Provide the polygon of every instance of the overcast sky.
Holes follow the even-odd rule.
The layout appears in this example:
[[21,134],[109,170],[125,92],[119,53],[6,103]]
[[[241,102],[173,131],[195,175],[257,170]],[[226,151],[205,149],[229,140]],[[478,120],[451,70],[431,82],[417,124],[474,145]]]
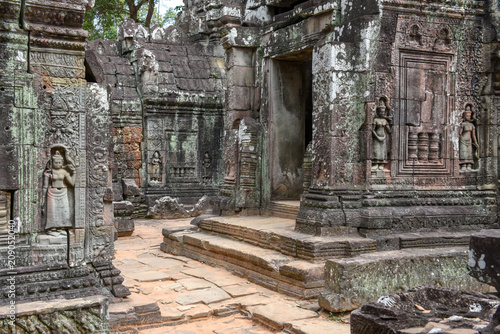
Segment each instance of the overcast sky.
[[183,6],[184,4],[183,0],[159,0],[159,7],[162,12],[164,11],[166,7],[174,8],[177,6]]

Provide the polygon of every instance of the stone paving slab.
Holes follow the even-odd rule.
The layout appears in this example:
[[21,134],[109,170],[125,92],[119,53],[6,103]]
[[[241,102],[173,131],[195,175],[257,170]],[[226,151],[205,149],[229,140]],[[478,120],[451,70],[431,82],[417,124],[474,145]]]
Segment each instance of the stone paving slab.
[[[285,296],[252,283],[240,277],[235,276],[224,270],[212,267],[185,257],[164,253],[157,248],[162,238],[161,231],[163,227],[187,224],[190,220],[136,221],[136,234],[116,240],[117,248],[115,266],[122,271],[126,286],[131,287],[132,294],[121,302],[110,304],[110,317],[114,322],[121,321],[130,329],[132,325],[142,334],[162,334],[166,333],[187,334],[268,334],[276,332],[251,319],[252,313],[256,308],[272,304],[281,303],[286,304],[293,314],[316,311],[318,306],[314,302],[301,300]],[[319,318],[310,318],[306,321],[324,320],[325,324],[318,322],[317,326],[325,333],[348,333],[349,325],[336,323],[328,320],[325,314],[321,313]],[[307,326],[306,322],[287,318],[284,324],[286,333],[301,334],[318,334],[314,330],[315,326]],[[166,279],[160,281],[139,281],[145,271],[149,274],[155,273]],[[272,317],[273,312],[262,310],[262,317]],[[183,305],[177,300],[195,303]],[[332,331],[323,329],[328,328],[328,324],[332,325]],[[340,331],[338,325],[348,331]]]
[[350,334],[350,327],[346,324],[325,319],[303,319],[289,322],[285,327],[290,327],[289,332],[295,334],[323,334],[327,333],[338,334]]
[[171,276],[165,273],[154,271],[149,270],[147,271],[135,272],[126,274],[129,275],[127,276],[139,282],[143,282],[162,281],[169,280]]
[[182,270],[182,273],[192,276],[204,279],[220,287],[237,284],[245,283],[248,281],[233,275],[228,275],[227,271],[222,270],[213,268],[213,270],[207,271],[206,268],[200,268],[194,269]]
[[165,306],[161,306],[160,309],[162,318],[166,321],[170,321],[179,320],[184,318],[184,312],[178,310],[177,308]]
[[185,312],[185,316],[189,317],[191,319],[205,318],[211,315],[212,315],[213,311],[209,306],[203,304],[199,304],[194,307],[195,308],[190,309]]
[[173,270],[174,268],[182,269],[185,264],[186,263],[173,259],[169,259],[154,257],[150,257],[146,258],[139,258],[139,262],[148,266],[154,269],[166,269]]
[[233,304],[238,305],[241,309],[246,309],[251,306],[261,305],[265,305],[270,303],[274,301],[272,297],[258,294],[253,294],[248,296],[238,298],[234,298],[232,301]]
[[267,326],[276,330],[282,330],[286,324],[298,320],[313,318],[319,317],[318,313],[300,308],[283,301],[273,303],[254,307],[251,311],[254,319]]
[[222,301],[231,298],[231,296],[221,289],[216,287],[214,287],[207,289],[190,291],[185,293],[180,294],[175,300],[178,304],[185,305],[196,304],[202,302],[205,304],[208,304]]
[[248,284],[242,283],[244,284],[238,284],[226,286],[222,287],[224,291],[226,291],[232,298],[237,297],[254,294],[258,292],[258,291],[255,287]]
[[185,279],[177,280],[177,283],[180,283],[185,289],[189,291],[203,289],[214,287],[214,284],[205,280],[197,278],[187,278]]

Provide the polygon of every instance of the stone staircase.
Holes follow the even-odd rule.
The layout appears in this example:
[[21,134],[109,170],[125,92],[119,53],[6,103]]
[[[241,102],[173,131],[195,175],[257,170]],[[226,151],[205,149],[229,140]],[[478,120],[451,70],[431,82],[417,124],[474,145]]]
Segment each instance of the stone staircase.
[[[471,232],[445,232],[405,233],[374,239],[354,235],[340,236],[314,236],[294,231],[295,220],[277,217],[247,216],[245,217],[210,217],[196,220],[198,224],[163,229],[164,240],[161,246],[161,251],[186,256],[216,266],[222,267],[236,275],[275,291],[303,299],[317,298],[326,289],[331,289],[327,285],[335,285],[334,281],[349,277],[354,267],[349,267],[349,272],[325,275],[325,264],[333,259],[355,263],[365,263],[365,255],[382,259],[393,256],[391,252],[399,250],[409,254],[417,252],[424,257],[431,257],[449,249],[460,248],[460,252],[454,253],[460,263],[466,262],[466,254],[464,246],[468,244]],[[437,275],[441,277],[438,271],[459,268],[450,262],[445,266],[437,260],[425,262],[437,266],[428,270],[435,270]],[[327,268],[337,268],[333,262]],[[369,276],[369,269],[364,268],[365,274]],[[398,259],[392,265],[397,267]],[[468,276],[464,269],[464,275]]]

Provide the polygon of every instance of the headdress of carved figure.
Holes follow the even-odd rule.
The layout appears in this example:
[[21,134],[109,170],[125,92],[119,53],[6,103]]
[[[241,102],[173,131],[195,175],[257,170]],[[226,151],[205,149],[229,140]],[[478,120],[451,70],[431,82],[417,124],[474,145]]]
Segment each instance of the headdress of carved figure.
[[59,161],[64,162],[64,159],[60,152],[61,151],[56,151],[53,156],[52,159],[54,161]]
[[462,114],[463,119],[467,120],[471,120],[473,117],[472,118],[473,112],[473,105],[469,103],[465,105],[465,109],[463,113]]
[[377,115],[381,117],[385,117],[389,115],[390,109],[389,103],[387,98],[385,97],[381,97],[378,102],[376,109],[376,111]]

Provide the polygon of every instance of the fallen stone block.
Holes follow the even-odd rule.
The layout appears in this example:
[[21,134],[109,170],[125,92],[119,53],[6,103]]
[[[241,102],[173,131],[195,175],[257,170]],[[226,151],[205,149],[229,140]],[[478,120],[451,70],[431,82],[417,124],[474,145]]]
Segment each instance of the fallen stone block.
[[325,280],[326,289],[320,294],[319,301],[320,306],[332,312],[341,312],[355,309],[370,301],[375,301],[381,296],[407,290],[413,287],[421,285],[433,285],[465,290],[488,291],[488,287],[472,278],[466,271],[467,253],[465,246],[455,248],[429,249],[416,249],[381,252],[365,254],[353,258],[327,260],[325,267]]
[[494,318],[493,314],[500,304],[500,298],[475,292],[466,292],[457,290],[431,286],[422,286],[393,295],[380,297],[376,303],[368,303],[351,313],[351,334],[380,333],[390,333],[405,334],[416,333],[420,334],[427,333],[445,333],[456,334],[479,333],[497,333],[493,331],[484,331],[490,321]]
[[480,281],[493,286],[500,292],[500,230],[485,230],[478,234],[471,236],[470,243],[470,249],[468,265],[469,273],[475,278]]

